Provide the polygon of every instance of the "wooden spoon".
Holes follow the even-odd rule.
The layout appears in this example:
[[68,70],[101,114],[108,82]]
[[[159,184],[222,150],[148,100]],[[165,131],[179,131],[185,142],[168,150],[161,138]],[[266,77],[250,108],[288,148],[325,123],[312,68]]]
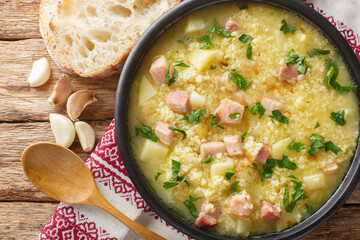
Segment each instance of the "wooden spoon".
[[164,240],[164,238],[132,220],[112,206],[101,194],[98,189],[92,174],[90,170],[79,156],[70,150],[59,145],[51,143],[37,143],[26,148],[22,155],[22,164],[25,173],[31,182],[44,193],[57,200],[73,204],[87,204],[96,206],[103,209],[111,214],[144,239]]

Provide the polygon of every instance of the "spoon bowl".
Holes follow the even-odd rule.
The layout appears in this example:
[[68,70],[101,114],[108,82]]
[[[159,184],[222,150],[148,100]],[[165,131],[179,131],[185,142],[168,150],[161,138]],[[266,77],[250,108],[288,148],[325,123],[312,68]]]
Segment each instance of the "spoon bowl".
[[164,238],[132,220],[112,206],[101,194],[98,189],[92,174],[90,170],[79,156],[70,150],[61,146],[56,144],[43,142],[34,144],[25,149],[22,155],[22,163],[24,171],[27,176],[32,183],[43,192],[49,196],[57,200],[73,204],[87,204],[96,206],[103,209],[111,214],[127,226],[143,239],[164,240]]

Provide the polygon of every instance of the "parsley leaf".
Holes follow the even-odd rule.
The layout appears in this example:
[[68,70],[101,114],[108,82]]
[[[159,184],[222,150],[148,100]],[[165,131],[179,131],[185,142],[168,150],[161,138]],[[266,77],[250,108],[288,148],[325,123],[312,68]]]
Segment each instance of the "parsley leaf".
[[169,189],[178,185],[180,184],[177,182],[164,182],[163,185],[164,190],[165,189]]
[[284,155],[283,156],[281,160],[276,160],[277,163],[279,168],[284,168],[288,169],[293,170],[297,169],[297,165],[293,162],[289,160],[288,156]]
[[357,87],[347,86],[342,86],[336,81],[337,75],[338,77],[339,70],[335,61],[331,59],[327,59],[326,62],[326,70],[325,81],[327,86],[330,87],[330,86],[335,90],[341,93],[346,93],[350,91],[356,91],[357,89]]
[[244,90],[245,92],[249,85],[251,81],[251,80],[244,77],[240,74],[239,74],[234,70],[236,69],[232,69],[232,71],[230,75],[230,78],[239,88]]
[[184,134],[183,135],[183,136],[182,140],[186,139],[187,135],[185,131],[174,127],[173,126],[169,126],[168,129],[174,130],[174,132],[175,134],[180,133]]
[[325,148],[325,141],[323,137],[317,134],[312,134],[310,138],[310,145],[311,143],[310,150],[307,152],[312,156],[313,156],[319,152],[324,148]]
[[278,110],[274,110],[273,112],[272,110],[272,115],[269,117],[271,118],[283,123],[289,124],[289,119],[285,116]]
[[331,151],[337,155],[339,155],[339,152],[342,152],[342,149],[334,144],[332,141],[329,141],[325,143],[325,150],[328,151],[330,150]]
[[237,193],[237,189],[239,182],[240,181],[236,181],[232,184],[231,185],[230,190],[232,195],[235,195]]
[[158,172],[157,173],[155,177],[156,182],[157,181],[159,177],[162,173]]
[[251,60],[252,58],[252,45],[249,43],[247,47],[247,51],[246,52],[247,58]]
[[271,158],[270,158],[268,159],[267,159],[265,164],[264,164],[262,168],[263,168],[263,172],[262,174],[265,179],[269,179],[271,178],[274,171],[272,170],[276,167],[276,163],[275,159]]
[[188,185],[186,186],[190,186],[190,183],[185,179],[187,179],[186,175],[185,177],[179,176],[178,175],[180,169],[181,163],[178,161],[172,159],[172,164],[171,168],[173,177],[172,178],[171,180],[175,182],[165,182],[163,183],[163,187],[164,189],[168,189],[176,186],[180,184],[179,183],[185,182]]
[[213,33],[221,37],[232,38],[236,36],[230,35],[232,34],[228,31],[224,29],[226,28],[222,27],[219,27],[219,25],[216,19],[217,18],[213,18],[213,22],[211,26],[208,30],[209,33]]
[[251,176],[253,175],[249,172],[251,171],[247,171],[248,175]]
[[196,39],[200,42],[204,42],[207,43],[199,48],[201,49],[209,49],[214,47],[213,42],[212,44],[211,39],[212,35],[211,34],[209,35],[204,35],[202,36],[198,39]]
[[179,161],[173,160],[172,161],[172,165],[171,170],[172,168],[172,174],[174,177],[178,176],[179,171],[180,169],[181,163]]
[[218,119],[216,115],[211,114],[213,121],[214,122],[210,122],[210,125],[211,127],[214,126],[220,127],[219,128],[224,130],[224,127],[220,125],[218,125]]
[[242,34],[238,39],[244,44],[246,45],[250,43],[250,40],[251,42],[254,38],[249,35],[245,34]]
[[181,39],[179,39],[175,42],[180,43],[184,43],[189,40],[191,39],[189,37],[185,37]]
[[298,178],[293,175],[289,175],[291,176],[288,176],[288,178],[293,178],[291,179],[300,180]]
[[345,114],[345,110],[340,110],[337,112],[332,112],[330,116],[330,119],[336,122],[337,125],[344,126],[346,124],[346,120],[344,118]]
[[293,141],[285,148],[288,150],[292,150],[298,152],[299,152],[305,149],[306,148],[305,145],[304,146],[301,142]]
[[168,86],[170,86],[174,83],[176,82],[176,78],[178,77],[178,71],[174,68],[173,76],[171,78],[170,75],[169,71],[170,69],[171,63],[169,63],[167,68],[166,71],[165,76]]
[[287,23],[285,19],[284,19],[281,21],[282,25],[280,29],[280,31],[283,31],[283,34],[286,35],[288,33],[292,33],[294,35],[297,30],[298,29],[294,26]]
[[299,74],[304,74],[306,73],[308,68],[309,68],[305,63],[305,57],[301,57],[297,55],[294,49],[292,49],[289,53],[284,59],[284,63],[288,66],[292,65],[297,64],[298,75]]
[[264,183],[264,176],[263,175],[258,168],[259,167],[255,164],[257,163],[252,163],[252,165],[258,173],[260,177],[262,183],[263,181]]
[[236,111],[229,114],[229,116],[230,118],[235,120],[239,120],[241,116],[241,113]]
[[188,115],[190,116],[185,116],[179,120],[185,120],[189,122],[187,123],[197,124],[204,120],[204,116],[202,115],[206,114],[206,109],[199,109],[195,110],[191,110],[193,111]]
[[235,169],[230,169],[232,170],[227,170],[225,173],[225,179],[230,180],[231,180],[232,177],[235,173]]
[[247,132],[245,132],[241,137],[242,142],[244,142],[245,138],[246,138]]
[[195,198],[190,195],[189,194],[189,199],[188,199],[183,202],[185,206],[186,206],[189,211],[190,214],[195,218],[197,218],[199,215],[197,210],[196,207],[193,202],[199,199],[201,199],[201,197],[199,198]]
[[248,9],[248,3],[244,3],[242,4],[238,4],[239,9],[241,10]]
[[141,126],[134,128],[138,136],[139,132],[143,135],[142,136],[150,140],[155,142],[159,140],[159,139],[152,130],[153,129],[149,126],[142,123],[139,125]]
[[308,214],[311,215],[315,212],[315,210],[313,206],[306,204],[306,209]]
[[174,62],[175,64],[175,66],[185,67],[189,68],[190,66],[184,63],[183,60],[179,60]]
[[283,201],[283,207],[285,208],[286,212],[291,213],[295,207],[296,203],[300,200],[302,200],[308,198],[305,194],[303,190],[303,186],[301,182],[299,181],[291,180],[294,184],[294,192],[291,194],[292,200],[291,204],[290,202],[290,198],[289,194],[288,185],[285,185]]
[[319,125],[318,121],[314,129],[318,128],[319,126],[320,128],[320,123]]
[[206,159],[205,157],[205,159],[201,161],[201,163],[208,164],[212,162],[213,160],[213,158],[209,153]]
[[254,105],[256,106],[251,107],[250,111],[252,115],[256,115],[256,113],[259,113],[259,117],[261,120],[261,118],[264,114],[266,111],[266,110],[260,102],[258,102]]
[[332,51],[328,50],[324,50],[319,48],[315,48],[312,50],[307,52],[308,56],[312,58],[319,55],[326,55],[330,53]]
[[211,70],[215,70],[217,67],[218,66],[215,66],[211,65],[210,68]]

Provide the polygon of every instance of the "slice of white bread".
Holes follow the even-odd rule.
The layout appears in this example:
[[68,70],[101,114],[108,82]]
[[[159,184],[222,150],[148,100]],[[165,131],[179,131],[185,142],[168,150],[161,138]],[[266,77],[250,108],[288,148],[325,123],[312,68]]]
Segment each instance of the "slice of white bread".
[[48,50],[53,59],[62,70],[72,75],[86,77],[102,78],[120,72],[123,65],[129,52],[140,36],[150,25],[154,21],[164,12],[179,2],[179,0],[67,0],[42,0],[40,8],[40,30]]

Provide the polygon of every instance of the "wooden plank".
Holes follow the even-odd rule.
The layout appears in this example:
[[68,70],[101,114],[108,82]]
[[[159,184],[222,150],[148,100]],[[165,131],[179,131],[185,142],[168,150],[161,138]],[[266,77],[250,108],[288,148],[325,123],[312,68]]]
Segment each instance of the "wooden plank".
[[[28,39],[30,40],[12,41],[0,41],[0,115],[0,121],[12,122],[13,121],[24,121],[28,120],[47,121],[49,112],[66,112],[65,107],[53,108],[47,101],[56,82],[62,73],[48,55],[45,45],[41,39]],[[72,78],[72,85],[73,91],[84,89],[89,89],[94,90],[98,101],[93,103],[86,108],[79,119],[94,120],[112,119],[114,116],[114,111],[116,90],[119,76],[117,75],[112,77],[103,79],[77,78]],[[33,62],[41,57],[45,57],[49,60],[52,70],[51,78],[43,86],[36,88],[30,88],[27,81]]]
[[[45,225],[55,209],[56,209],[57,203],[43,203],[21,202],[0,202],[0,239],[35,239],[41,230]],[[360,234],[360,228],[358,227],[360,223],[360,206],[345,206],[338,211],[330,220],[312,233],[303,239],[305,240],[310,239],[324,240],[329,239],[339,240],[346,239],[357,239]]]
[[39,17],[39,8],[40,0],[5,0],[0,2],[0,39],[12,39],[35,38],[41,38],[41,35],[39,31],[38,21]]
[[[24,149],[29,145],[40,141],[51,142],[55,142],[55,141],[48,122],[39,122],[33,123],[30,122],[26,123],[0,123],[0,149],[3,149],[0,153],[0,168],[1,172],[0,185],[0,201],[54,201],[42,193],[28,181],[23,171],[21,163],[21,155]],[[107,120],[105,121],[97,121],[87,122],[94,128],[96,135],[96,142],[98,142],[107,128],[111,121]],[[90,154],[83,152],[77,138],[70,149],[77,153],[82,159],[86,160]]]

